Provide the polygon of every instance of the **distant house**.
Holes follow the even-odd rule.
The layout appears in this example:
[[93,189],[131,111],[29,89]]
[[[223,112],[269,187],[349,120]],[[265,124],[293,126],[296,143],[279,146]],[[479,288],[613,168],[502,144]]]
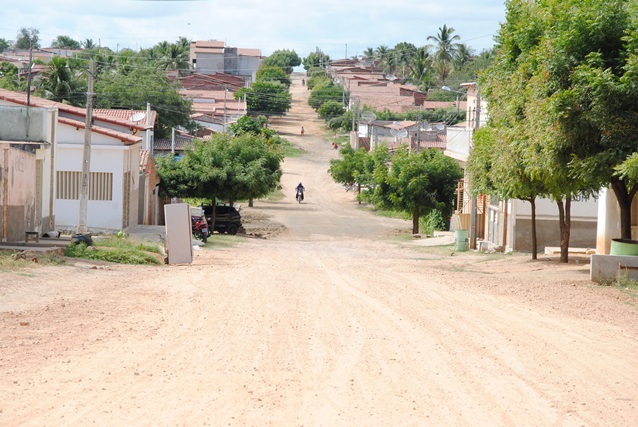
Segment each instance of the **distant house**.
[[443,124],[431,124],[423,122],[407,121],[400,121],[402,122],[374,120],[369,123],[360,123],[358,130],[358,143],[356,148],[365,146],[367,150],[373,149],[379,145],[386,145],[391,152],[402,145],[406,145],[412,150],[417,150],[427,148],[445,149],[446,143],[446,126]]
[[[146,112],[96,110],[93,116],[91,139],[90,183],[87,221],[88,231],[115,231],[139,224],[139,209],[145,209],[139,205],[140,177],[140,153],[146,143],[152,141],[153,125],[153,117],[147,123]],[[57,125],[55,129],[57,141],[54,163],[56,177],[55,196],[56,225],[58,229],[75,230],[79,222],[80,183],[81,177],[86,114],[85,109],[31,96],[31,106],[57,110]],[[15,106],[24,106],[28,103],[26,94],[0,89],[0,105]]]
[[191,69],[202,74],[209,74],[224,73],[232,75],[241,76],[249,84],[256,80],[256,73],[263,60],[260,49],[253,49],[239,48],[226,46],[224,41],[212,41],[192,41],[190,47],[190,59]]

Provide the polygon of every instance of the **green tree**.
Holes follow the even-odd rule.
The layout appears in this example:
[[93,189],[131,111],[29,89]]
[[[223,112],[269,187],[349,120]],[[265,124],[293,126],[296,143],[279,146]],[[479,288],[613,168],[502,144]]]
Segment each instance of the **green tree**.
[[97,47],[94,42],[93,39],[86,39],[80,43],[83,49],[93,49]]
[[371,59],[374,58],[375,54],[374,48],[370,47],[367,47],[363,52],[363,57],[367,59]]
[[329,83],[324,85],[314,86],[308,101],[309,104],[313,109],[318,110],[325,102],[332,101],[341,102],[343,99],[343,92],[341,88],[337,86],[329,80]]
[[257,71],[256,76],[256,80],[261,81],[276,81],[281,83],[288,87],[291,85],[291,80],[289,76],[281,67],[277,66],[269,66],[261,65]]
[[[541,182],[546,193],[558,203],[561,237],[561,261],[567,263],[571,220],[571,198],[577,194],[588,195],[611,183],[621,207],[621,227],[623,236],[630,236],[630,208],[636,188],[616,170],[635,150],[638,140],[634,127],[638,116],[636,75],[637,15],[635,1],[616,0],[612,1],[594,0],[586,2],[549,0],[541,2],[514,0],[507,3],[506,22],[499,33],[494,64],[486,73],[483,90],[490,104],[491,123],[487,126],[516,128],[519,140],[526,144],[521,151],[527,175]],[[509,143],[499,138],[499,143]]]
[[213,205],[219,200],[228,201],[231,205],[238,200],[263,197],[279,187],[282,172],[281,167],[282,156],[271,151],[263,137],[247,133],[236,137],[226,134],[215,134],[209,141],[194,140],[192,146],[186,149],[182,160],[171,156],[164,156],[157,159],[157,169],[161,182],[162,194],[174,197],[210,199]]
[[342,101],[328,101],[323,103],[317,111],[321,119],[328,120],[335,117],[338,117],[344,114],[345,110]]
[[59,36],[51,42],[51,47],[57,48],[70,49],[75,49],[80,50],[81,46],[80,42],[77,41],[68,36],[63,35],[59,35]]
[[18,81],[17,77],[18,69],[15,65],[7,61],[2,61],[4,62],[0,62],[0,88],[12,90],[19,90],[18,85]]
[[419,232],[419,217],[435,210],[441,212],[446,219],[451,213],[458,180],[462,178],[463,174],[457,162],[446,156],[440,150],[423,150],[418,153],[410,153],[404,145],[392,155],[392,164],[386,178],[387,189],[388,193],[385,198],[393,209],[411,213],[413,225],[413,235]]
[[454,34],[454,28],[449,28],[445,25],[442,26],[436,36],[428,36],[426,39],[434,41],[434,53],[433,57],[435,66],[438,71],[440,80],[444,82],[450,73],[451,73],[458,51],[460,45],[455,41],[460,40],[460,36]]
[[15,43],[13,48],[20,49],[40,48],[39,35],[39,30],[34,28],[28,28],[22,27],[17,34]]
[[289,76],[293,71],[294,67],[301,65],[302,61],[296,52],[293,50],[284,49],[275,51],[269,56],[265,58],[262,65],[267,67],[274,66],[279,67],[285,71]]
[[146,105],[148,101],[158,113],[157,137],[165,137],[169,135],[171,128],[179,126],[190,127],[190,102],[179,95],[178,88],[175,83],[171,83],[162,70],[151,68],[131,68],[127,73],[117,72],[103,73],[95,80],[96,104],[97,108],[126,108],[140,110],[146,110]]
[[277,81],[255,81],[250,88],[242,88],[234,93],[235,99],[240,99],[246,96],[247,109],[252,114],[257,114],[269,116],[272,115],[282,115],[290,109],[291,103],[291,96],[288,91],[288,87]]
[[75,78],[66,58],[56,56],[47,64],[47,68],[43,73],[42,77],[37,86],[37,92],[45,98],[59,102],[68,103],[77,106],[81,106],[84,102],[86,98],[84,94],[82,82]]
[[303,61],[303,65],[305,70],[307,71],[315,67],[321,68],[325,68],[330,62],[330,57],[326,54],[319,50],[315,52],[310,53]]
[[11,47],[11,43],[10,41],[3,38],[0,38],[0,53],[2,53]]
[[334,181],[348,186],[356,184],[358,193],[360,194],[362,185],[368,184],[370,176],[366,167],[370,164],[370,154],[363,148],[355,150],[348,144],[340,148],[341,159],[332,159],[330,162],[329,172]]

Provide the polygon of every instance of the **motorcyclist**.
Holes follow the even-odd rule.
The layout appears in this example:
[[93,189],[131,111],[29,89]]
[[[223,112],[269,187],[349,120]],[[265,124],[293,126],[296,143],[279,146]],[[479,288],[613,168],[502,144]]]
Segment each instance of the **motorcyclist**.
[[304,199],[304,193],[305,189],[302,183],[300,182],[296,188],[296,196],[298,195],[302,196],[301,197],[302,202]]

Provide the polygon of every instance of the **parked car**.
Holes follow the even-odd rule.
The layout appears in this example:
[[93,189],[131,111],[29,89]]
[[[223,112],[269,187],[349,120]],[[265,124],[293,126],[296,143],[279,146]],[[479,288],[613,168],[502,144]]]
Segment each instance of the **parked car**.
[[224,205],[217,205],[216,207],[215,222],[213,226],[212,219],[212,206],[201,206],[209,226],[209,230],[221,233],[227,233],[231,235],[235,235],[239,231],[243,229],[241,220],[241,216],[239,212],[235,207]]

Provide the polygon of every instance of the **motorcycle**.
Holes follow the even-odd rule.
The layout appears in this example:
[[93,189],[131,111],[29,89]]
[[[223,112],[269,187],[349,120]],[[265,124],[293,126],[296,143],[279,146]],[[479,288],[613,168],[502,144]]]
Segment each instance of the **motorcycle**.
[[206,220],[204,217],[192,216],[191,215],[192,232],[196,239],[200,240],[205,244],[209,235],[208,225]]
[[297,191],[296,196],[296,200],[300,203],[304,200],[304,196],[303,191]]

